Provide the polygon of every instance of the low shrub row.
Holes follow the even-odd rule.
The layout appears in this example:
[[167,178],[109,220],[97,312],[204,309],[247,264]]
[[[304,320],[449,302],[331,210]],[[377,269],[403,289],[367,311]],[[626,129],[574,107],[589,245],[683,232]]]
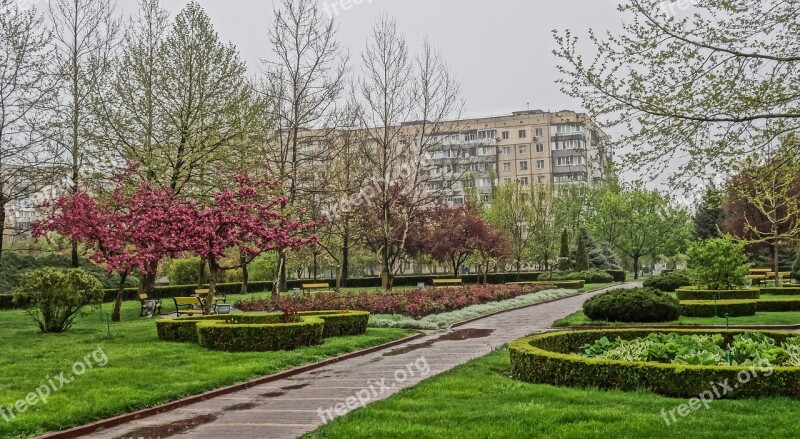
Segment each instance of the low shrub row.
[[758,300],[757,310],[760,312],[795,312],[800,311],[800,298],[786,298],[788,299],[772,300]]
[[[553,280],[582,280],[586,283],[609,283],[614,282],[614,276],[605,271],[593,269],[583,271],[563,273],[559,272],[553,273]],[[540,278],[544,281],[549,281],[545,275]]]
[[759,302],[756,300],[693,300],[691,301],[680,301],[680,315],[688,317],[721,317],[727,314],[731,317],[752,316],[757,312]]
[[585,287],[586,282],[583,280],[543,280],[539,281],[519,282],[511,282],[506,285],[517,285],[540,286],[550,286],[555,288],[568,289],[581,289]]
[[550,284],[543,285],[469,285],[461,287],[443,288],[425,288],[402,292],[392,291],[383,292],[335,293],[320,293],[306,296],[292,297],[285,295],[280,297],[238,301],[234,306],[243,311],[256,311],[269,312],[289,310],[309,311],[328,310],[357,310],[368,311],[373,314],[399,314],[415,318],[461,309],[471,305],[500,301],[552,288]]
[[782,287],[760,287],[760,291],[762,295],[800,295],[800,286],[786,286]]
[[593,297],[586,301],[583,308],[584,314],[592,320],[601,321],[624,322],[665,322],[679,319],[679,305],[677,300],[671,296],[658,290],[647,288],[634,288],[630,289],[620,288]]
[[[618,389],[626,391],[645,390],[672,397],[689,398],[707,394],[709,400],[714,399],[712,383],[747,383],[747,385],[738,385],[736,391],[723,395],[729,398],[789,397],[800,398],[800,367],[776,367],[770,370],[749,366],[702,366],[679,364],[647,363],[604,359],[586,358],[575,353],[580,346],[592,343],[603,337],[628,340],[647,337],[652,331],[642,329],[610,330],[553,332],[535,335],[518,340],[509,344],[512,376],[516,379],[532,383],[589,388]],[[725,338],[724,343],[732,343],[734,335],[743,333],[743,331],[731,331],[719,332],[696,330],[676,330],[675,333],[705,335],[720,334]],[[781,344],[795,334],[775,332],[766,332],[768,336]]]
[[259,315],[222,315],[161,319],[156,322],[158,336],[161,340],[179,342],[195,342],[210,349],[227,351],[231,352],[285,350],[320,343],[323,338],[362,334],[366,332],[370,313],[355,311],[317,311],[297,314],[299,321],[284,323],[288,316],[279,313]]
[[681,301],[695,301],[700,300],[704,301],[715,300],[755,300],[759,299],[760,295],[759,289],[755,288],[751,288],[732,290],[701,290],[694,288],[680,288],[676,290],[677,299]]

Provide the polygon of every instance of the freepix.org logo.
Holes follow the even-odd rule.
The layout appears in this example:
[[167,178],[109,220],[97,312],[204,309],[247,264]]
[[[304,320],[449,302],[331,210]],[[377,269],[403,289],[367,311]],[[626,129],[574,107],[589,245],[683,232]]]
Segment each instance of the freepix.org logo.
[[323,2],[323,9],[331,19],[344,12],[350,11],[353,7],[362,5],[366,3],[373,4],[374,0],[339,0],[337,1]]

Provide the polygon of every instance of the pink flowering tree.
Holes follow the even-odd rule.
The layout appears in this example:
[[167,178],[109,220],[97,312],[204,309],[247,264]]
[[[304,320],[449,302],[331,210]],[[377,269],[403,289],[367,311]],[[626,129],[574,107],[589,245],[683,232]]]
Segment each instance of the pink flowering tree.
[[[179,241],[184,248],[196,253],[208,261],[210,273],[209,294],[206,304],[206,312],[210,311],[213,304],[217,281],[225,270],[236,269],[248,264],[256,257],[264,252],[297,248],[315,244],[316,235],[306,236],[304,232],[314,227],[316,223],[293,220],[280,212],[287,204],[287,198],[275,195],[280,184],[265,180],[253,183],[245,177],[238,177],[236,187],[220,189],[209,203],[192,203],[190,217],[184,222]],[[239,248],[243,256],[230,265],[223,265],[227,251],[235,248]]]
[[130,191],[124,182],[131,173],[126,173],[118,179],[116,188],[108,199],[99,200],[85,191],[63,196],[56,201],[48,218],[34,228],[34,237],[45,236],[52,232],[84,245],[91,251],[90,259],[103,266],[107,271],[119,273],[120,279],[112,319],[117,323],[121,318],[121,307],[126,279],[135,269],[147,274],[156,267],[161,257],[179,252],[181,243],[175,239],[182,221],[188,220],[190,211],[187,206],[175,202],[170,189],[153,189],[144,181]]

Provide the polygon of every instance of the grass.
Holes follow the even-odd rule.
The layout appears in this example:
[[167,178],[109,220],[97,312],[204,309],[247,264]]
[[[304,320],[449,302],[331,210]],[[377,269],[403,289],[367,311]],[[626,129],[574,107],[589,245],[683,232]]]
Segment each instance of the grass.
[[[645,326],[662,325],[710,325],[725,326],[725,318],[716,317],[712,318],[690,317],[681,316],[678,320],[656,324],[650,323],[611,323],[604,321],[593,321],[584,315],[582,311],[578,311],[563,319],[557,320],[552,326],[557,327],[586,326],[618,326],[622,325],[626,326],[631,325]],[[800,324],[800,312],[759,312],[753,316],[731,317],[729,321],[730,325],[789,325]]]
[[669,410],[689,401],[642,392],[605,391],[593,389],[575,389],[523,383],[509,378],[510,368],[507,349],[501,350],[456,368],[333,421],[306,435],[304,439],[343,438],[421,438],[442,439],[483,438],[665,438],[684,437],[688,438],[753,437],[792,438],[797,436],[796,415],[800,409],[800,402],[786,399],[736,400],[713,401],[708,410],[703,408],[684,417],[676,416],[678,420],[668,427],[661,415],[661,409]]
[[[63,334],[41,334],[30,317],[21,311],[0,311],[0,370],[4,371],[0,384],[0,406],[9,407],[58,374],[72,375],[72,365],[101,348],[107,359],[105,367],[94,367],[50,395],[48,403],[34,405],[8,423],[0,421],[0,438],[26,437],[69,427],[155,405],[338,355],[395,340],[410,335],[410,331],[398,329],[369,329],[366,335],[327,339],[322,345],[290,351],[259,353],[229,353],[210,351],[190,343],[170,343],[157,340],[154,320],[138,318],[139,302],[125,302],[123,310],[123,323],[111,325],[112,338],[108,338],[106,326],[99,311],[79,320],[71,330]],[[102,311],[110,313],[110,304],[106,304]],[[103,361],[91,361],[99,366]]]

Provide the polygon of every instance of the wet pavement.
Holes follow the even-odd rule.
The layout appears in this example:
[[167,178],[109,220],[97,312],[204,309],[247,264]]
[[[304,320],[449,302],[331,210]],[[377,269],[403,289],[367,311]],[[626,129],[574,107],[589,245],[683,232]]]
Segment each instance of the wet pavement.
[[213,438],[233,437],[238,439],[259,438],[294,438],[315,429],[324,423],[351,410],[384,398],[463,363],[487,354],[508,342],[532,333],[547,330],[553,322],[580,309],[584,301],[601,291],[508,312],[475,321],[453,330],[429,332],[425,337],[397,347],[346,360],[285,379],[210,399],[178,409],[141,419],[85,437],[109,439],[163,439],[172,437]]

